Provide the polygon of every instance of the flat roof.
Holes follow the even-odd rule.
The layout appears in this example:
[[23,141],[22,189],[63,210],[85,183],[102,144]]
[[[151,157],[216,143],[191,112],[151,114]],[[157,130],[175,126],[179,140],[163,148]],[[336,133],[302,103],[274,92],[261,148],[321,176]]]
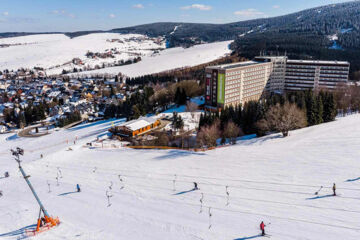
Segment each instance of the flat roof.
[[345,61],[331,61],[315,60],[287,60],[288,63],[297,63],[314,64],[350,64],[349,62]]
[[264,62],[254,61],[245,61],[243,62],[234,63],[230,64],[227,64],[212,66],[207,67],[207,68],[212,69],[229,69],[241,67],[252,66],[250,65],[264,64]]
[[256,56],[255,59],[259,58],[270,59],[284,59],[289,57],[286,56]]

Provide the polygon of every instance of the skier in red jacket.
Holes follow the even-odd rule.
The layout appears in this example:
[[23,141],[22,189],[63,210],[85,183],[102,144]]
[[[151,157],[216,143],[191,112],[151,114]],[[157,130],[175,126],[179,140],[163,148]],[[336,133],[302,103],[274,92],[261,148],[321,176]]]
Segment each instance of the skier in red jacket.
[[265,236],[265,228],[266,226],[263,221],[262,221],[260,225],[260,228],[262,232],[262,236]]

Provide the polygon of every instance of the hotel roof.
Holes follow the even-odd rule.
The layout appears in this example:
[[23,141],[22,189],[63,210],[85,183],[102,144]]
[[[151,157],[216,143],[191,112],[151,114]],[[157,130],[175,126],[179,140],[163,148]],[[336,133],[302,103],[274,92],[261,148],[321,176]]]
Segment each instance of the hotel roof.
[[229,69],[243,67],[254,65],[260,64],[264,64],[264,62],[254,61],[244,61],[246,62],[241,62],[229,64],[219,65],[214,66],[210,66],[207,68],[212,69]]
[[287,63],[296,63],[313,64],[346,64],[346,65],[350,64],[349,62],[345,61],[329,61],[313,60],[287,60]]

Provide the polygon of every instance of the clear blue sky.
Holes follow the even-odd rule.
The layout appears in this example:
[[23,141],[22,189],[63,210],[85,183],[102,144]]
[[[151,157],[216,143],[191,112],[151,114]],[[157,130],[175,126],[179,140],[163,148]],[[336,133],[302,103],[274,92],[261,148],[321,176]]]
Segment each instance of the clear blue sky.
[[344,0],[200,0],[85,0],[0,0],[0,32],[15,31],[67,31],[90,30],[106,30],[114,28],[136,25],[146,23],[170,21],[216,23],[225,23],[263,17],[269,17],[282,15],[313,7],[334,3],[345,2]]

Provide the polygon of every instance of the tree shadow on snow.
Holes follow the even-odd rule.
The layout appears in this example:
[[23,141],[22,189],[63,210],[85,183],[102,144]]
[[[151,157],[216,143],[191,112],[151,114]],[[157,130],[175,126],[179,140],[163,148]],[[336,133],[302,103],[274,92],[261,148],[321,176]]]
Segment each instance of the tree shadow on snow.
[[353,179],[349,179],[345,181],[347,182],[354,182],[360,180],[360,177]]
[[256,144],[262,144],[268,141],[274,140],[275,139],[279,139],[283,138],[282,134],[278,133],[280,134],[277,134],[269,135],[258,138],[251,138],[248,140],[239,141],[237,144],[238,145],[244,145],[244,146]]
[[329,194],[329,195],[318,196],[310,198],[306,198],[306,200],[313,200],[326,198],[330,197],[334,197],[334,195],[333,194]]
[[72,191],[74,192],[68,192],[57,195],[59,196],[65,196],[70,194],[79,193],[76,191]]
[[254,236],[239,238],[233,240],[245,240],[258,238],[263,236],[260,234],[258,235],[254,235]]
[[182,150],[170,150],[165,154],[161,156],[156,157],[155,159],[162,160],[172,158],[170,159],[184,157],[192,155],[207,155],[204,153],[193,152]]
[[0,237],[17,237],[17,239],[22,239],[27,238],[26,234],[26,230],[34,230],[36,228],[36,224],[33,224],[13,231],[6,233],[0,234]]
[[10,141],[15,140],[19,138],[17,134],[15,134],[6,138],[6,141]]
[[192,192],[196,191],[198,189],[191,189],[191,190],[179,192],[172,195],[181,195]]

